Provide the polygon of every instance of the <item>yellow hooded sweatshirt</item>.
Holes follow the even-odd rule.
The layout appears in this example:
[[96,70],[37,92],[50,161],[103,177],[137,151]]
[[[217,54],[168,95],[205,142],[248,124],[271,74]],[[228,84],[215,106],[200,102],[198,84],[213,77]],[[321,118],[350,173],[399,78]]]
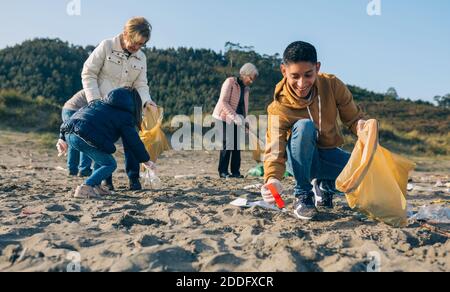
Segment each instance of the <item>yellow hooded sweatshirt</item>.
[[317,78],[313,88],[313,96],[308,100],[297,96],[292,89],[285,78],[276,86],[274,100],[268,107],[268,112],[269,116],[264,169],[266,183],[271,178],[282,180],[286,169],[285,165],[287,157],[286,152],[287,143],[290,136],[291,130],[295,123],[300,120],[305,119],[313,120],[319,133],[318,147],[324,149],[329,149],[339,147],[344,144],[343,136],[338,125],[338,114],[343,124],[349,128],[356,135],[357,122],[364,117],[363,113],[359,107],[355,104],[351,93],[345,84],[333,75],[320,73]]

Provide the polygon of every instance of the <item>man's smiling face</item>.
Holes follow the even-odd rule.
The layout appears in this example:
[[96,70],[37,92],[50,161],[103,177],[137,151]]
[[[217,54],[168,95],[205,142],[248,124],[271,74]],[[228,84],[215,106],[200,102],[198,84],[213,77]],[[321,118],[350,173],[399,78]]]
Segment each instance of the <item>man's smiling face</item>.
[[306,62],[297,62],[299,63],[283,64],[281,66],[281,70],[284,77],[287,78],[287,81],[298,97],[305,98],[309,95],[313,86],[318,75],[320,70],[321,64],[320,62],[316,63]]

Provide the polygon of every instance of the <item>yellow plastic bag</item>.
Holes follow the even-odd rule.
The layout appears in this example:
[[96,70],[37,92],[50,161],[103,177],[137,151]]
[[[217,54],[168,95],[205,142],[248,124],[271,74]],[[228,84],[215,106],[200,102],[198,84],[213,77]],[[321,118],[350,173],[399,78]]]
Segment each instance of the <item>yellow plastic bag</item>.
[[349,162],[335,182],[337,189],[345,193],[350,207],[356,209],[374,219],[379,220],[395,227],[404,227],[407,223],[407,186],[409,173],[415,168],[415,163],[392,153],[378,144],[378,124],[376,120],[369,120],[365,125],[364,129],[359,135],[359,139],[352,154]]
[[144,112],[144,115],[142,125],[142,129],[139,134],[141,139],[145,146],[151,158],[151,161],[156,162],[159,157],[163,152],[171,149],[170,145],[162,129],[163,113],[164,112],[163,108],[158,107],[157,111],[153,111],[147,108]]

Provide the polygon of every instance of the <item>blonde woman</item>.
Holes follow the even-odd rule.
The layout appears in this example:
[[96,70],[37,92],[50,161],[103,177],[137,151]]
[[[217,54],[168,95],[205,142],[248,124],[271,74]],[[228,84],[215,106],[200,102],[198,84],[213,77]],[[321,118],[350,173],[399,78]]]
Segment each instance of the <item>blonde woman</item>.
[[[148,42],[151,37],[152,26],[144,17],[136,17],[129,20],[126,24],[122,33],[113,38],[102,41],[98,47],[94,50],[85,63],[83,68],[82,75],[83,92],[88,102],[105,99],[111,91],[123,87],[131,87],[137,90],[142,100],[143,107],[152,106],[157,106],[152,100],[150,95],[147,77],[147,65],[146,56],[141,50]],[[139,180],[139,162],[130,149],[134,145],[127,145],[127,142],[123,142],[125,154],[126,170],[130,183],[130,190],[139,190],[142,188]],[[113,191],[112,176],[103,182],[103,186]]]
[[[241,153],[239,149],[238,133],[241,128],[245,127],[244,122],[248,114],[249,106],[249,99],[250,87],[254,82],[260,73],[254,64],[246,63],[240,70],[240,77],[229,77],[223,84],[219,100],[214,110],[213,116],[218,122],[223,124],[223,150],[220,152],[219,165],[218,169],[220,178],[243,178],[240,172],[241,162]],[[226,131],[227,127],[233,127],[232,131]],[[231,175],[228,171],[230,164],[231,158]]]

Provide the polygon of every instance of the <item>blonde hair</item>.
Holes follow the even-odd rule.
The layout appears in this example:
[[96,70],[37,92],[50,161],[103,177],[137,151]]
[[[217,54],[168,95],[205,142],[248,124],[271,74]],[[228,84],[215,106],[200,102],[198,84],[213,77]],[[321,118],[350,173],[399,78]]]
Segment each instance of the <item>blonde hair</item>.
[[133,41],[138,41],[139,38],[143,38],[149,41],[151,37],[152,27],[150,23],[143,17],[134,17],[127,21],[125,25],[124,30],[127,34],[129,39]]

